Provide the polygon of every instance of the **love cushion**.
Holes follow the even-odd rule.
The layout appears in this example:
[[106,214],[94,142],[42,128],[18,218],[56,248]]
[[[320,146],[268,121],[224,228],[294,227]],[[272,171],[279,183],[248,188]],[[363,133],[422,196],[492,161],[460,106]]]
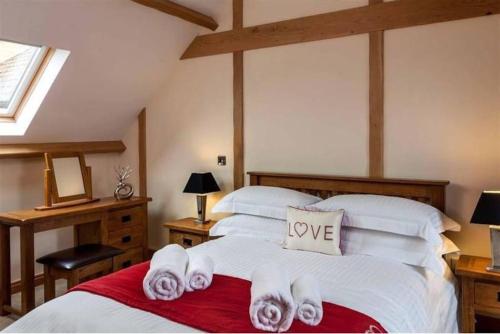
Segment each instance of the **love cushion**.
[[300,209],[292,207],[288,207],[287,214],[288,231],[285,241],[284,248],[289,249],[302,250],[322,253],[332,255],[341,255],[340,244],[340,231],[344,212],[343,210],[327,211],[313,211]]

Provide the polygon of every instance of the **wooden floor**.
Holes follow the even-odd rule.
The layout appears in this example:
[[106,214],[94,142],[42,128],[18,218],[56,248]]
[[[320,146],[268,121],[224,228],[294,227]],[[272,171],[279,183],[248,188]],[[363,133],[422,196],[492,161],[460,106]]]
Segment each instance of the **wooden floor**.
[[[13,315],[4,317],[0,317],[0,331],[7,327],[19,318]],[[60,296],[66,292],[66,280],[58,280],[56,283],[56,296]],[[43,301],[43,285],[37,287],[35,292],[36,294],[36,306],[42,305]],[[20,308],[20,295],[19,293],[12,296],[12,301],[13,307]]]

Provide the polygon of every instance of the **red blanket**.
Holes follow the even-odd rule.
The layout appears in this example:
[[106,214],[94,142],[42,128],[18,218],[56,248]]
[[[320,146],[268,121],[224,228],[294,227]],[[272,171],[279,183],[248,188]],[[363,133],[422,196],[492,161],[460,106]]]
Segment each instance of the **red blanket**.
[[[125,269],[107,276],[84,283],[75,287],[70,291],[84,291],[110,298],[128,306],[152,313],[176,322],[208,332],[257,332],[250,321],[249,312],[251,282],[241,279],[220,275],[214,275],[213,281],[210,287],[204,291],[186,292],[179,299],[172,301],[152,301],[147,299],[143,292],[142,283],[149,266],[149,261],[144,263]],[[322,322],[317,326],[308,326],[295,319],[289,331],[297,332],[386,332],[378,322],[363,314],[348,308],[333,304],[323,302],[324,316]]]

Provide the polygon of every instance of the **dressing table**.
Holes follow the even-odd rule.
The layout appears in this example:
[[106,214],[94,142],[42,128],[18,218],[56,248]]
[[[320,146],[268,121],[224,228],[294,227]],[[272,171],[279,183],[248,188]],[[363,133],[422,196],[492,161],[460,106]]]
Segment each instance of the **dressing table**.
[[[143,261],[148,250],[147,215],[147,204],[152,199],[145,197],[133,197],[128,200],[117,200],[113,198],[104,198],[94,202],[42,211],[33,209],[0,213],[0,296],[1,300],[0,315],[5,315],[11,313],[24,315],[35,307],[34,252],[34,237],[35,233],[71,226],[74,226],[74,240],[75,246],[88,243],[100,243],[116,247],[126,252],[118,257],[118,264],[123,268]],[[11,305],[11,272],[10,231],[12,227],[20,227],[21,283],[21,310],[14,309]]]

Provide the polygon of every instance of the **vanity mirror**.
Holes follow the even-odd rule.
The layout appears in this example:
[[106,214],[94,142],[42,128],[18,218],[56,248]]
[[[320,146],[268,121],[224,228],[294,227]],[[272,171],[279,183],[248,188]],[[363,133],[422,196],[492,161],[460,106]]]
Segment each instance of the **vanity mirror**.
[[95,201],[92,197],[91,168],[86,166],[84,157],[82,153],[45,153],[45,161],[46,165],[45,174],[45,206],[36,208],[42,210],[64,207]]

